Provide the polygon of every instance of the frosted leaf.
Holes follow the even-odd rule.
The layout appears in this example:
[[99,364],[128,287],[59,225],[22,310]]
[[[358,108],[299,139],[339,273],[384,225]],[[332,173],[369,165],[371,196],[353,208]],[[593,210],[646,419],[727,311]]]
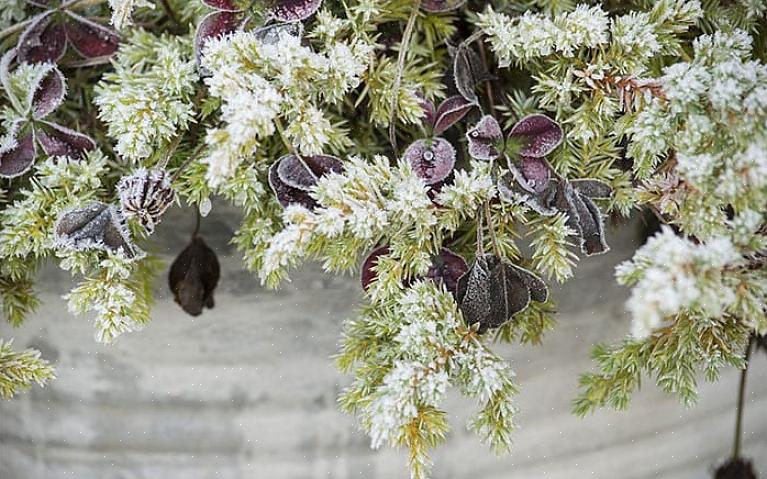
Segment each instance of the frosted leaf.
[[427,184],[434,184],[446,178],[453,170],[456,158],[456,153],[454,148],[446,139],[439,137],[429,139],[424,139],[418,140],[411,144],[405,151],[402,158],[409,163],[416,175],[420,178]]
[[32,86],[30,90],[30,98],[29,103],[35,118],[40,119],[48,115],[57,109],[63,101],[66,91],[66,86],[64,77],[58,68],[53,67],[34,84]]
[[526,309],[531,299],[531,287],[535,288],[536,300],[546,298],[545,286],[539,278],[528,271],[517,267],[492,254],[487,254],[477,257],[468,270],[459,280],[457,286],[457,299],[468,325],[479,324],[479,332],[500,326],[512,318],[512,316]]
[[207,217],[210,213],[212,209],[212,203],[209,197],[205,197],[200,203],[198,209],[199,212],[202,217]]
[[312,198],[308,192],[302,189],[292,187],[281,180],[278,170],[280,162],[279,161],[272,164],[269,170],[268,178],[269,184],[275,195],[279,203],[284,207],[294,204],[299,204],[309,209],[313,209],[317,207],[317,202]]
[[523,118],[516,123],[509,134],[509,138],[517,138],[525,141],[525,145],[519,153],[520,156],[535,157],[543,157],[551,153],[563,140],[563,132],[559,124],[542,114],[532,114]]
[[[281,157],[277,162],[277,171],[282,182],[291,187],[309,191],[316,183],[318,178],[328,173],[332,172],[339,173],[343,171],[343,164],[340,159],[333,156],[325,155],[302,156],[300,159],[296,156],[291,154]],[[304,165],[309,166],[308,170]]]
[[299,23],[284,23],[282,24],[276,24],[260,27],[252,31],[252,33],[262,44],[272,45],[277,43],[280,41],[280,37],[283,33],[300,38],[303,33],[303,24]]
[[54,227],[54,244],[58,247],[78,250],[97,249],[107,250],[116,252],[121,251],[129,258],[143,255],[143,252],[132,243],[123,216],[114,206],[101,202],[93,202],[84,207],[71,209],[59,216]]
[[360,279],[363,290],[367,291],[373,281],[377,278],[377,274],[374,268],[376,265],[380,256],[389,254],[389,250],[388,246],[382,246],[371,251],[362,264]]
[[234,0],[202,0],[202,3],[210,7],[218,10],[225,11],[234,12],[241,11],[237,4]]
[[447,290],[451,292],[453,295],[457,295],[457,285],[459,278],[465,274],[468,270],[467,264],[464,258],[446,248],[441,248],[439,254],[432,257],[432,264],[428,270],[426,277],[434,281],[439,284],[444,284]]
[[142,168],[132,174],[121,179],[117,187],[122,211],[126,218],[136,217],[149,234],[153,233],[155,227],[160,221],[162,216],[175,199],[175,193],[172,187],[170,177],[165,170],[149,170]]
[[11,178],[19,176],[27,172],[32,166],[36,157],[36,147],[34,133],[30,132],[13,142],[8,144],[3,150],[0,150],[0,177],[7,178]]
[[316,12],[320,6],[323,0],[272,0],[270,10],[273,16],[277,19],[284,22],[296,22],[305,20]]
[[49,156],[65,156],[77,159],[83,158],[86,152],[92,150],[96,147],[95,143],[90,137],[73,130],[51,122],[42,121],[38,124],[42,127],[36,133],[37,138],[45,153]]
[[206,44],[209,40],[223,36],[236,30],[242,21],[243,16],[240,12],[218,11],[209,14],[201,21],[196,30],[194,48],[195,58],[199,66],[200,64],[203,50]]
[[604,226],[601,212],[591,199],[576,192],[569,182],[563,182],[560,186],[557,195],[557,208],[569,215],[567,225],[579,233],[581,251],[588,255],[600,254],[609,251],[604,234]]
[[109,56],[116,52],[119,46],[120,38],[116,32],[107,27],[76,14],[70,11],[65,11],[69,18],[64,24],[68,41],[81,57],[92,59]]
[[27,27],[20,36],[18,41],[17,50],[20,61],[32,63],[56,62],[62,58],[66,50],[67,38],[64,26],[54,20],[54,12],[50,11],[38,15]]
[[439,135],[464,117],[476,104],[468,101],[460,95],[456,95],[448,98],[441,103],[435,112],[434,129],[434,134]]
[[467,131],[466,136],[468,143],[468,150],[471,157],[478,160],[489,161],[496,159],[500,156],[503,142],[503,133],[499,124],[495,118],[489,115],[484,115],[476,125]]
[[213,308],[215,304],[214,299],[214,292],[220,278],[220,264],[214,251],[199,236],[195,236],[190,243],[178,256],[171,265],[168,278],[170,288],[174,296],[175,302],[181,306],[184,311],[193,316],[201,315],[204,307]]
[[596,199],[609,199],[613,191],[610,185],[600,180],[590,179],[577,179],[569,181],[575,191],[584,196]]
[[551,177],[551,171],[545,159],[532,157],[522,157],[517,170],[521,173],[521,178],[524,182],[524,186],[531,192],[538,194],[547,189],[549,185]]
[[557,188],[555,181],[550,182],[549,187],[538,194],[535,193],[523,185],[523,180],[520,180],[521,175],[516,168],[512,167],[512,171],[499,178],[497,186],[501,200],[511,203],[523,203],[538,213],[544,216],[551,216],[557,213],[557,209],[555,204]]
[[468,101],[474,103],[478,103],[478,98],[474,89],[478,83],[487,77],[487,73],[478,54],[468,46],[461,45],[457,49],[455,55],[453,69],[454,79],[455,85],[460,94]]
[[421,8],[426,11],[433,13],[438,13],[450,11],[455,10],[463,6],[466,2],[466,0],[422,0],[421,4]]
[[436,119],[436,110],[435,106],[432,102],[427,100],[419,94],[419,103],[423,111],[423,124],[433,127],[434,123]]

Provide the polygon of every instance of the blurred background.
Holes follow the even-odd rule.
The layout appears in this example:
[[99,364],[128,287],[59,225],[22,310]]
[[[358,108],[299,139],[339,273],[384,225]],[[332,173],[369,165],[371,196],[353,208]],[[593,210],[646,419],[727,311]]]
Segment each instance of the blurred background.
[[[218,254],[223,269],[214,307],[196,318],[189,317],[171,300],[165,275],[158,280],[153,321],[141,332],[123,335],[111,347],[95,343],[90,319],[70,316],[61,297],[73,284],[68,274],[50,266],[42,272],[38,288],[44,305],[19,329],[0,324],[0,337],[15,338],[15,348],[35,346],[56,366],[58,378],[44,389],[36,388],[0,405],[0,479],[220,479],[408,478],[405,452],[388,449],[373,451],[352,417],[337,412],[336,395],[351,379],[337,372],[330,357],[336,352],[342,320],[354,314],[362,298],[358,278],[327,276],[315,265],[298,270],[279,291],[263,290],[255,276],[241,269],[238,255],[228,243],[238,221],[237,214],[216,208],[202,223],[202,235]],[[600,411],[582,420],[570,414],[570,403],[577,391],[578,375],[592,368],[588,353],[594,343],[617,340],[629,332],[630,320],[623,307],[629,291],[613,281],[614,265],[630,256],[642,240],[641,222],[607,230],[612,252],[580,261],[575,280],[553,291],[560,310],[558,328],[546,335],[543,346],[497,345],[516,371],[521,390],[516,401],[520,409],[514,453],[503,458],[492,455],[464,425],[476,405],[454,394],[445,404],[453,426],[448,441],[434,453],[434,479],[493,478],[650,478],[679,479],[708,478],[731,451],[739,371],[725,370],[717,384],[701,383],[699,404],[688,410],[660,391],[648,377],[627,412]],[[744,454],[751,458],[761,478],[767,476],[767,354],[757,353],[749,370],[744,423]],[[169,262],[185,247],[194,223],[194,211],[173,209],[158,228],[154,250]]]

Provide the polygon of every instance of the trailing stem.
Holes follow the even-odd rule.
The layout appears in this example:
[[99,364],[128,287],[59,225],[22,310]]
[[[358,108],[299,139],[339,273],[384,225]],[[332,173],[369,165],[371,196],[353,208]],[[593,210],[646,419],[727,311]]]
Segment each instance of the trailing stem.
[[742,425],[745,395],[745,387],[748,368],[750,360],[751,351],[753,347],[755,336],[751,334],[745,353],[745,365],[741,372],[736,413],[736,418],[735,433],[732,459],[736,460],[740,457],[741,449]]
[[414,28],[421,2],[421,0],[415,0],[405,29],[400,44],[398,56],[396,75],[392,89],[392,95],[390,103],[389,139],[395,156],[399,156],[396,138],[396,124],[398,100],[398,94],[402,79],[408,49]]

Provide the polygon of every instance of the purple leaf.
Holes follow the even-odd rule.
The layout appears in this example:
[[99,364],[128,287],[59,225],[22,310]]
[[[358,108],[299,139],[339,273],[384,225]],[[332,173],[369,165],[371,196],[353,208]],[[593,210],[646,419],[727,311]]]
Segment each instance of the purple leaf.
[[522,157],[518,167],[524,182],[524,186],[534,193],[540,193],[548,187],[551,176],[551,171],[545,159],[533,157]]
[[200,23],[196,31],[194,48],[195,52],[195,57],[199,66],[204,48],[208,40],[220,37],[235,31],[242,21],[242,14],[235,12],[220,11],[208,14]]
[[54,67],[33,84],[30,93],[31,98],[30,103],[35,119],[41,119],[48,115],[57,109],[63,101],[66,91],[66,86],[64,77],[58,68]]
[[521,139],[526,142],[520,152],[520,156],[539,157],[543,157],[551,153],[563,141],[563,132],[559,124],[542,114],[532,114],[523,118],[516,123],[509,134],[509,138]]
[[117,187],[122,212],[125,217],[136,217],[149,234],[153,233],[155,227],[160,221],[162,216],[175,199],[175,192],[172,187],[170,177],[165,170],[148,170],[141,168],[132,174],[122,178]]
[[577,232],[580,239],[580,247],[583,253],[589,256],[606,252],[610,249],[605,242],[603,219],[599,210],[592,200],[577,193],[569,182],[562,182],[557,192],[556,199],[556,205],[559,210],[568,213],[568,226]]
[[434,134],[439,135],[464,117],[476,104],[468,101],[459,95],[448,98],[441,103],[437,109],[435,116],[434,127]]
[[67,39],[80,56],[87,58],[108,57],[117,51],[120,41],[119,35],[111,29],[69,11],[65,12],[70,17],[65,24]]
[[36,147],[35,143],[34,132],[32,131],[16,141],[15,145],[0,152],[0,177],[11,178],[19,176],[27,172],[33,164],[36,157]]
[[522,182],[519,178],[520,173],[515,168],[514,171],[507,173],[498,180],[497,187],[501,200],[511,203],[523,203],[538,213],[544,216],[551,216],[557,213],[557,209],[555,205],[556,200],[557,186],[553,180],[547,189],[537,194],[522,186]]
[[457,9],[463,6],[466,2],[466,0],[422,0],[421,5],[422,9],[428,12],[434,13],[438,13],[450,11]]
[[277,171],[282,182],[291,187],[309,191],[316,183],[318,178],[328,173],[332,172],[339,173],[343,171],[343,164],[340,159],[332,156],[326,155],[303,156],[299,158],[292,154],[284,156],[277,161]]
[[500,126],[496,119],[489,115],[484,115],[476,125],[467,131],[466,136],[468,143],[469,154],[473,158],[484,161],[490,161],[496,159],[500,156],[503,142],[503,134]]
[[613,191],[610,185],[600,180],[590,179],[577,179],[569,181],[575,191],[576,191],[580,194],[589,198],[600,199],[609,199]]
[[509,320],[514,315],[526,309],[531,299],[531,290],[530,285],[534,284],[536,290],[535,294],[538,299],[546,297],[540,289],[539,278],[527,271],[517,267],[492,254],[487,254],[477,257],[468,270],[459,280],[457,286],[457,299],[466,321],[470,325],[478,323],[480,332],[500,326]]
[[427,272],[426,277],[439,284],[444,284],[447,290],[451,292],[453,295],[457,295],[457,285],[459,278],[465,274],[468,270],[467,264],[464,258],[446,248],[441,248],[439,254],[433,257],[432,261],[432,265]]
[[388,246],[382,246],[371,251],[363,263],[361,269],[361,274],[360,279],[363,290],[367,291],[373,281],[375,281],[377,277],[377,273],[374,268],[377,264],[379,256],[390,254]]
[[123,215],[114,206],[101,202],[93,202],[82,208],[74,208],[60,215],[54,227],[54,244],[58,247],[78,250],[99,249],[113,251],[121,251],[129,258],[143,255],[143,252],[132,243]]
[[317,202],[310,195],[307,191],[292,187],[282,181],[278,172],[279,162],[274,162],[269,169],[268,181],[279,203],[284,207],[294,204],[299,204],[309,209],[313,209],[318,206]]
[[238,12],[243,10],[238,6],[234,0],[202,0],[203,3],[208,6],[217,10],[223,11],[234,12]]
[[427,184],[434,184],[446,178],[452,171],[455,165],[456,153],[454,147],[446,140],[440,137],[436,137],[431,139],[424,139],[418,140],[410,145],[405,151],[402,158],[409,163],[416,175],[420,178]]
[[316,12],[320,6],[323,0],[273,0],[270,9],[273,16],[277,19],[284,22],[295,22],[305,20]]
[[31,63],[56,62],[62,58],[66,50],[67,38],[64,26],[55,20],[53,11],[48,11],[37,16],[27,27],[19,37],[17,49],[20,61]]
[[454,61],[453,70],[455,86],[461,95],[468,101],[474,103],[478,103],[478,98],[475,91],[475,88],[478,82],[485,78],[487,74],[480,58],[476,52],[469,47],[464,45],[459,45],[456,51]]
[[220,278],[220,264],[214,251],[198,236],[194,236],[190,244],[180,253],[171,266],[168,279],[170,288],[174,296],[175,302],[181,306],[183,310],[192,316],[197,316],[201,314],[204,307],[213,308],[215,304],[214,297],[214,292]]
[[426,100],[424,97],[419,94],[419,102],[423,110],[423,124],[433,127],[436,119],[436,112],[434,104],[430,101]]
[[57,124],[45,121],[40,121],[41,129],[37,131],[37,139],[47,156],[65,156],[77,159],[83,158],[86,152],[95,149],[96,145],[94,141],[88,136]]

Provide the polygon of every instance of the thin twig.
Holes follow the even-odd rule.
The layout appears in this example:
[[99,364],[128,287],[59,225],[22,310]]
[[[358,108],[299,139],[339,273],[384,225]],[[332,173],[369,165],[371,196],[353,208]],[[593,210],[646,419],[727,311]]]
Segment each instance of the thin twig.
[[421,0],[415,0],[405,29],[400,43],[395,80],[392,89],[392,94],[390,104],[389,138],[395,157],[399,156],[396,138],[396,124],[399,90],[401,85],[407,53],[421,2]]
[[745,366],[741,372],[739,387],[736,415],[735,437],[734,442],[732,459],[735,460],[739,458],[741,451],[742,424],[745,396],[745,386],[751,351],[755,337],[753,334],[749,338],[749,340],[745,354]]
[[278,118],[274,123],[277,130],[283,143],[286,147],[291,155],[295,156],[299,161],[302,165],[309,173],[315,181],[319,180],[318,176],[314,172],[309,166],[305,160],[298,152],[295,148],[288,140],[285,134],[281,123]]
[[193,241],[198,236],[201,225],[201,214],[199,210],[199,208],[195,208],[196,218],[195,226],[193,230],[191,237]]
[[205,146],[204,144],[200,144],[195,150],[178,168],[174,173],[171,178],[171,183],[175,183],[180,177],[184,170],[194,161],[199,158]]

